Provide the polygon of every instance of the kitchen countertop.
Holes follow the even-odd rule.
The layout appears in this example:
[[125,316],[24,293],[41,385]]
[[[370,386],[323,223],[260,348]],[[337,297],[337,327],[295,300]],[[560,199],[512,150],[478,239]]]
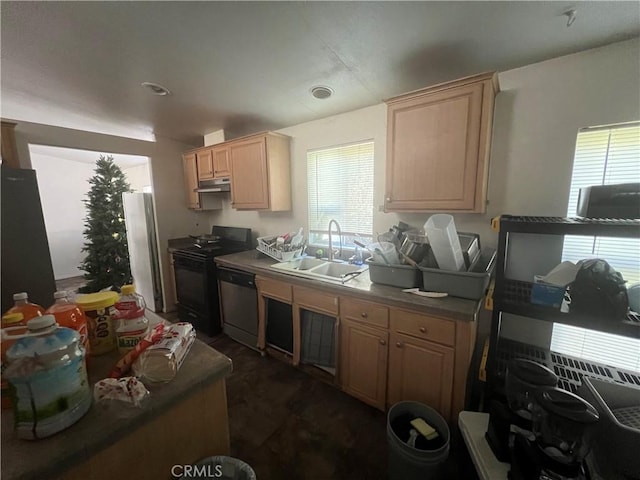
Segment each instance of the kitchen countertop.
[[370,272],[366,271],[342,285],[329,283],[319,280],[313,280],[285,274],[270,268],[277,261],[255,250],[243,252],[215,257],[215,262],[219,265],[264,275],[292,283],[342,294],[359,297],[368,300],[411,309],[426,313],[445,316],[456,320],[473,321],[483,304],[483,300],[471,300],[453,297],[437,298],[430,298],[404,292],[399,288],[372,283],[369,277]]
[[[39,479],[51,478],[62,473],[65,469],[81,463],[103,449],[117,442],[137,428],[156,418],[178,403],[200,389],[223,379],[232,372],[232,363],[229,358],[196,339],[175,378],[169,383],[157,386],[146,386],[151,393],[147,404],[143,408],[132,410],[126,418],[117,418],[112,414],[103,411],[94,403],[87,414],[76,423],[65,430],[47,438],[33,441],[17,439],[14,435],[13,428],[14,422],[12,410],[3,410],[1,416],[1,446],[2,450],[1,469],[3,480],[30,479]],[[105,355],[89,357],[89,378],[92,389],[95,382],[105,377],[121,356],[115,351]],[[163,320],[153,312],[146,311],[151,325]]]
[[168,239],[168,251],[171,253],[176,250],[191,247],[195,244],[195,239],[188,237],[181,237],[183,238]]

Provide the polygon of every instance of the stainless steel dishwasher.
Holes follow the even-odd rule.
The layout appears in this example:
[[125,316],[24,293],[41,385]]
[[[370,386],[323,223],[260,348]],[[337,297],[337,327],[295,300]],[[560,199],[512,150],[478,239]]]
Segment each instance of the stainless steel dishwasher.
[[223,332],[233,339],[253,349],[257,349],[258,319],[257,294],[254,274],[218,266],[217,271],[219,286]]

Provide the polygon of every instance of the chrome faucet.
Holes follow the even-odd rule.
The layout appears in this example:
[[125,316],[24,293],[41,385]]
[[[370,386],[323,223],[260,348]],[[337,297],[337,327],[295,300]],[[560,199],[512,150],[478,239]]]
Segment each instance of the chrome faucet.
[[342,235],[340,225],[335,219],[331,219],[329,223],[328,231],[329,239],[329,250],[328,257],[329,261],[333,261],[334,251],[333,253],[332,237],[331,233],[332,229],[332,224],[335,224],[338,234],[340,243],[339,256],[341,258],[343,252],[342,249],[343,248],[342,241]]

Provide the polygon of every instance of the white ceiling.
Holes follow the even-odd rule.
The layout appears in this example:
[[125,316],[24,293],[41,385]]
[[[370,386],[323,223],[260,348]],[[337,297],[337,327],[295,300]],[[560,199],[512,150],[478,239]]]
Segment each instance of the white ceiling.
[[[623,2],[481,2],[63,2],[1,2],[1,116],[5,118],[142,138],[154,133],[200,146],[204,134],[224,128],[228,138],[267,129],[276,129],[375,104],[399,93],[485,71],[502,71],[638,36],[640,32],[640,5],[637,1]],[[139,85],[146,81],[162,84],[173,93],[165,98],[151,95]],[[336,93],[328,100],[317,100],[309,94],[310,87],[328,84]],[[570,6],[577,9],[576,21],[568,29],[564,13]]]

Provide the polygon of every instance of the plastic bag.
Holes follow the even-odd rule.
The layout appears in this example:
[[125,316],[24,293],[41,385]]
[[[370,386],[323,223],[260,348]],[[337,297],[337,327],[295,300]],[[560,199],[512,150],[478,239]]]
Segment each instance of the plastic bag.
[[123,377],[118,379],[114,378],[105,378],[95,383],[93,394],[96,405],[105,412],[120,418],[125,418],[132,415],[138,408],[143,408],[149,398],[150,393],[142,382],[134,377]]
[[578,262],[579,269],[574,280],[569,286],[569,292],[571,300],[570,311],[608,319],[621,320],[626,317],[629,307],[627,290],[622,275],[602,259],[589,259]]

